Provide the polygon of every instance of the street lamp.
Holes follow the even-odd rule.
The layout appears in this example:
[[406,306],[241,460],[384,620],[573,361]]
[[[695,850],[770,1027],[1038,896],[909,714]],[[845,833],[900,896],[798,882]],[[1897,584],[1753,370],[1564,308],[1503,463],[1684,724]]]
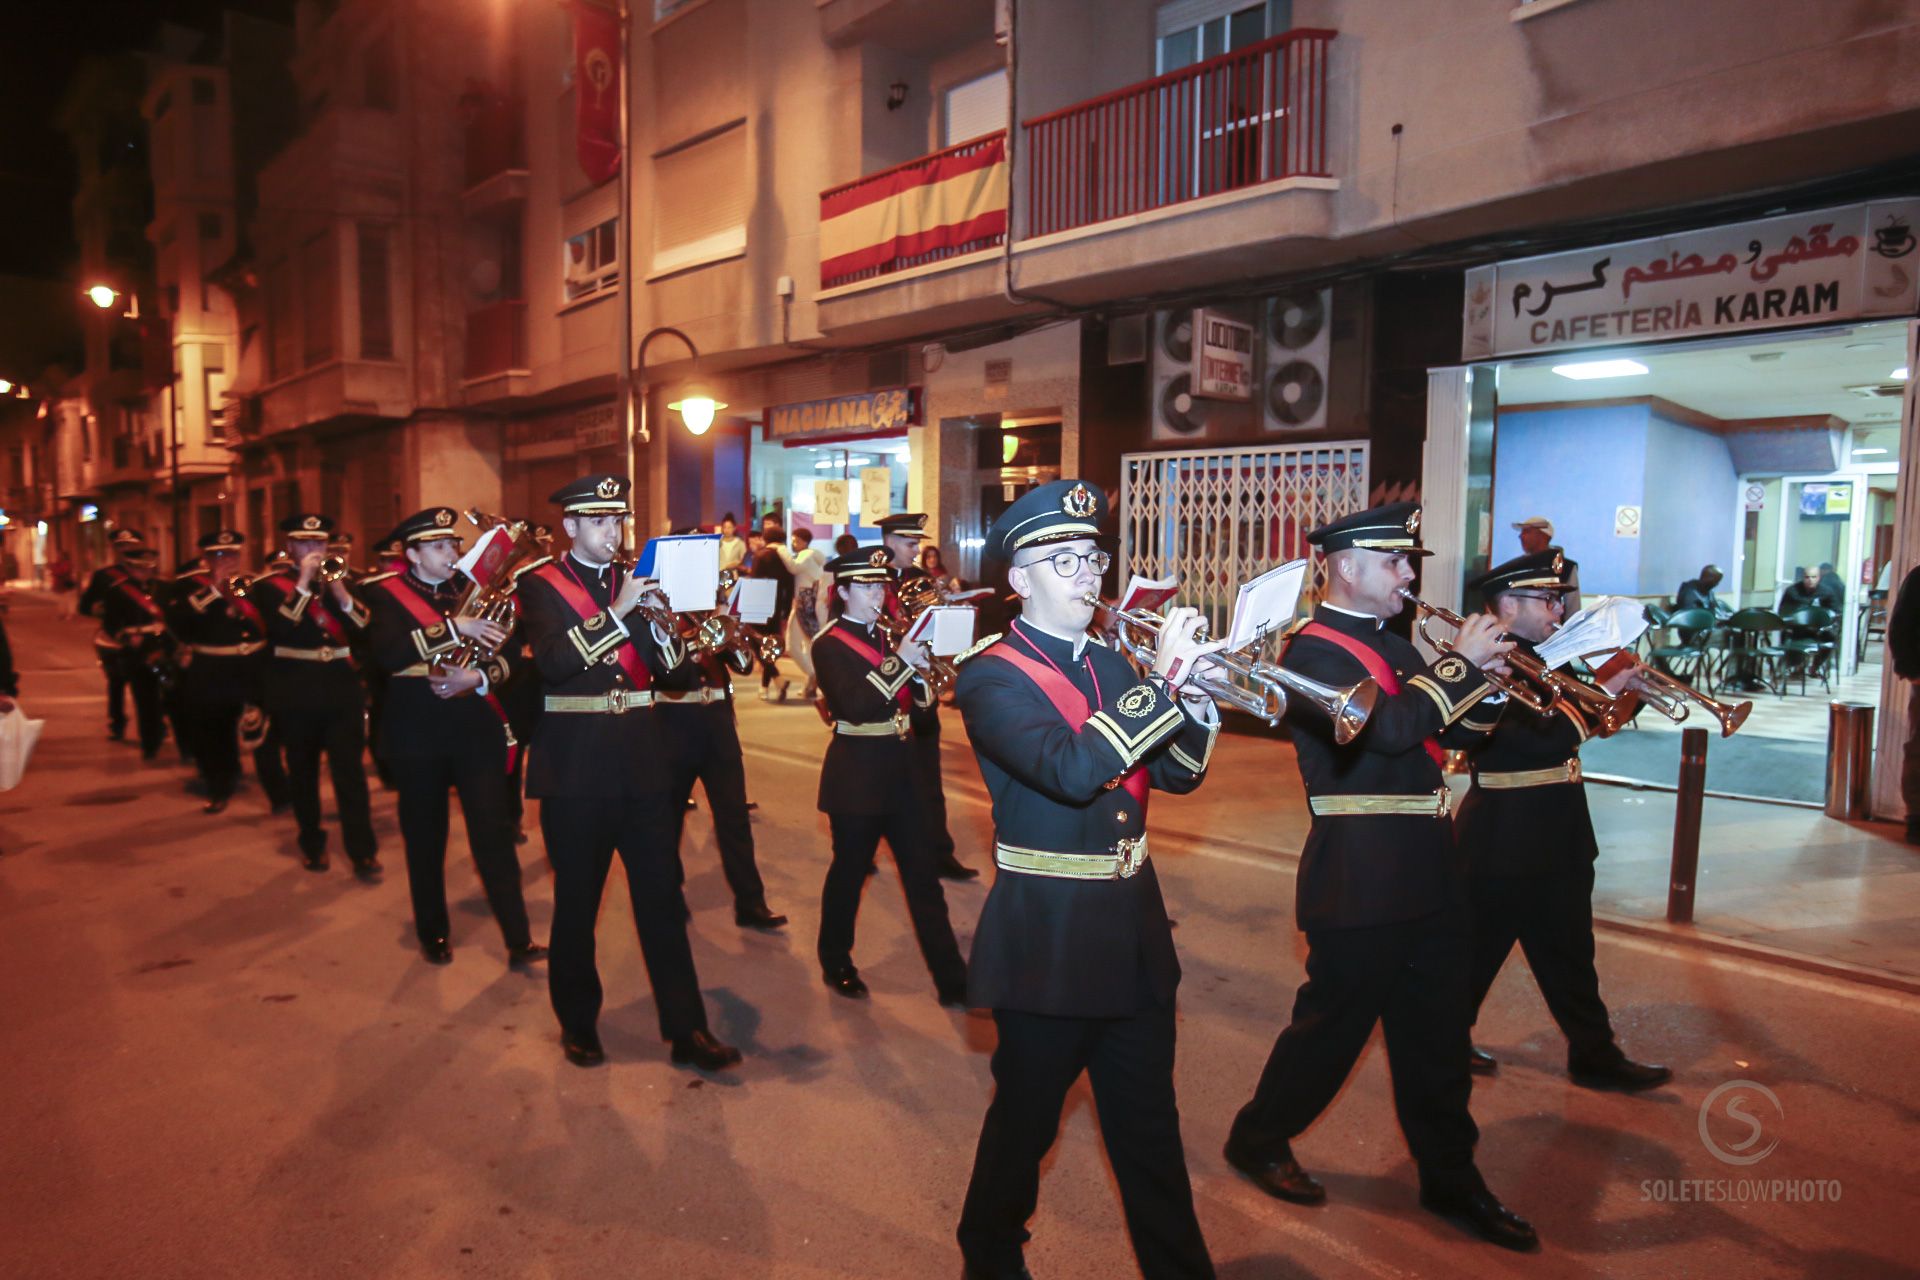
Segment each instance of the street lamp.
[[107,310],[112,308],[118,296],[117,291],[104,284],[97,284],[86,290],[86,295],[100,310]]
[[690,433],[696,436],[703,435],[710,427],[718,410],[726,408],[727,404],[716,399],[703,384],[694,383],[683,392],[680,399],[669,404],[668,408],[680,413]]

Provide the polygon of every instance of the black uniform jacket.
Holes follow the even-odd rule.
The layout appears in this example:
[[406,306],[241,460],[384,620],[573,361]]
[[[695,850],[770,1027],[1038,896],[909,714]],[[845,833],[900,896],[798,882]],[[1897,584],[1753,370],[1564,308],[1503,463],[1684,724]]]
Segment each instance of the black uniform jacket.
[[[448,619],[456,610],[469,582],[459,573],[436,587],[408,571],[371,575],[360,584],[360,595],[369,612],[368,648],[372,663],[390,677],[380,720],[377,754],[390,759],[462,753],[477,743],[506,743],[506,729],[500,714],[479,691],[445,699],[434,694],[427,676],[434,662],[446,659],[460,645],[460,636]],[[507,684],[508,662],[504,654],[479,664],[490,696]],[[430,607],[441,620],[424,624],[395,594],[406,591]]]
[[[1203,778],[1217,732],[1186,713],[1160,680],[1142,680],[1124,657],[1090,638],[1076,659],[1073,644],[1016,620],[1007,635],[980,646],[963,661],[956,687],[957,702],[991,799],[997,842],[1019,848],[1058,852],[1099,852],[1146,833],[1145,808],[1119,780],[1143,766],[1152,787],[1175,793],[1191,792]],[[1060,1016],[1119,1017],[1172,1003],[1180,974],[1164,903],[1151,860],[1125,880],[1066,879],[999,868],[982,911],[968,964],[971,1004]],[[1000,645],[1031,659],[1049,658],[1083,696],[1094,713],[1077,732],[1031,676],[989,652]]]
[[[1495,729],[1470,751],[1475,780],[1456,816],[1456,840],[1470,874],[1490,876],[1542,875],[1592,864],[1598,854],[1583,783],[1569,782],[1514,788],[1483,788],[1478,780],[1481,773],[1517,773],[1560,767],[1577,758],[1579,746],[1587,736],[1586,724],[1574,714],[1560,711],[1544,716],[1516,703],[1506,707]],[[1532,645],[1518,640],[1517,648],[1531,653]]]
[[[543,698],[604,695],[636,688],[621,662],[621,651],[630,649],[642,659],[647,687],[685,661],[685,649],[675,640],[663,648],[640,610],[618,620],[608,608],[625,576],[620,569],[588,566],[568,554],[524,566],[515,579],[525,636],[540,676]],[[541,711],[534,734],[527,774],[527,794],[539,798],[586,796],[608,799],[667,791],[672,786],[672,741],[652,706],[617,713]],[[584,618],[546,578],[548,574],[561,574],[587,594],[599,611]]]
[[[932,696],[911,667],[869,626],[840,617],[819,632],[812,647],[817,682],[833,720],[857,724],[886,723],[899,711],[903,690],[909,706],[925,703]],[[816,806],[825,813],[876,814],[921,807],[923,801],[915,789],[911,742],[896,736],[849,736],[834,731],[826,748]],[[880,655],[878,664],[839,638],[844,635]]]
[[[347,608],[339,605],[330,586],[315,580],[311,594],[299,590],[297,573],[283,568],[254,578],[248,595],[267,623],[272,650],[286,649],[340,651],[341,641],[317,619],[316,605],[332,617],[350,644],[365,628],[369,618],[364,605],[350,595]],[[264,684],[268,711],[337,711],[344,707],[365,708],[365,690],[356,664],[336,658],[324,661],[278,656],[270,651]]]
[[96,649],[107,650],[123,647],[123,632],[132,627],[146,627],[163,621],[163,610],[151,580],[143,586],[121,565],[109,565],[94,572],[77,603],[78,611],[101,619],[102,635],[95,638]]
[[[1378,623],[1321,605],[1312,619],[1380,654],[1399,683],[1399,694],[1382,694],[1365,727],[1346,746],[1335,746],[1328,717],[1305,698],[1289,698],[1288,718],[1299,765],[1310,800],[1326,796],[1417,796],[1437,794],[1445,785],[1441,769],[1423,745],[1433,737],[1444,747],[1465,747],[1478,742],[1498,719],[1498,707],[1481,705],[1493,688],[1474,665],[1448,654],[1429,667],[1411,642]],[[1439,817],[1396,814],[1313,816],[1296,879],[1296,922],[1305,931],[1372,926],[1414,919],[1465,901],[1449,822]],[[1330,640],[1296,630],[1282,657],[1282,666],[1328,684],[1350,686],[1370,674],[1361,660]]]
[[191,653],[184,681],[185,696],[195,703],[230,707],[258,700],[267,657],[265,617],[249,601],[238,603],[221,592],[206,573],[187,575],[176,580],[167,607],[169,627]]

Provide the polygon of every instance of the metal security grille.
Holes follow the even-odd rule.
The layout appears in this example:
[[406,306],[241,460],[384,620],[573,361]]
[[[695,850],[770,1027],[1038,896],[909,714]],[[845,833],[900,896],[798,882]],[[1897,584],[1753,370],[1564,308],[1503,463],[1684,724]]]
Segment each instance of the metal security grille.
[[[1123,457],[1119,512],[1121,585],[1131,573],[1154,580],[1176,575],[1181,583],[1176,603],[1198,607],[1207,615],[1214,634],[1225,635],[1238,586],[1273,566],[1309,554],[1305,534],[1327,521],[1366,508],[1368,495],[1368,445],[1362,440],[1298,446],[1220,449],[1128,454]],[[1306,593],[1316,598],[1324,584],[1324,565],[1316,557]]]

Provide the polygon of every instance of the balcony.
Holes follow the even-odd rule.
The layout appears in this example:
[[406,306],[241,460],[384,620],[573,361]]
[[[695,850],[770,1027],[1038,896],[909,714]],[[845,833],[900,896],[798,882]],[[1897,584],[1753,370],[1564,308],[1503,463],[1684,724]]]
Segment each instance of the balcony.
[[823,191],[820,198],[821,304],[822,327],[843,335],[857,332],[872,339],[890,336],[887,326],[902,320],[957,322],[1003,317],[1010,312],[1000,291],[1001,252],[1007,237],[1009,194],[1005,131],[998,131]]
[[465,190],[462,204],[469,214],[481,213],[526,199],[529,172],[524,139],[524,104],[520,99],[489,94],[474,106],[465,126]]
[[1023,216],[1014,252],[1021,257],[1018,284],[1074,297],[1076,280],[1091,297],[1241,278],[1259,268],[1286,269],[1278,241],[1327,235],[1332,214],[1325,193],[1336,188],[1329,162],[1328,89],[1333,30],[1299,29],[1023,122]]
[[489,399],[496,393],[512,394],[515,375],[523,382],[529,372],[526,345],[526,302],[519,300],[501,300],[470,311],[467,316],[464,374],[469,404]]

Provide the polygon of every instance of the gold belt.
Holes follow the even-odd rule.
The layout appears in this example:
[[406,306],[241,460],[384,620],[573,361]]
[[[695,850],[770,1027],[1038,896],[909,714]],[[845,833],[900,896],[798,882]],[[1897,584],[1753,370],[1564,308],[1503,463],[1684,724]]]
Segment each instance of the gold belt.
[[1316,816],[1355,816],[1400,815],[1444,818],[1450,813],[1453,801],[1452,793],[1443,786],[1435,792],[1421,795],[1361,795],[1345,794],[1314,796],[1309,799],[1311,812]]
[[249,656],[259,652],[265,648],[267,641],[257,640],[230,645],[193,644],[190,651],[197,656]]
[[655,691],[650,690],[623,690],[600,695],[547,695],[544,700],[544,709],[549,712],[619,714],[631,709],[650,707],[655,699]]
[[157,622],[146,624],[132,625],[120,628],[118,634],[123,637],[137,635],[160,635],[165,634],[167,629],[164,623]]
[[1147,840],[1144,835],[1119,840],[1111,850],[1089,853],[1075,853],[1032,849],[995,842],[995,864],[1002,869],[1057,878],[1096,880],[1126,879],[1135,875],[1148,859]]
[[349,660],[351,656],[350,652],[346,647],[324,646],[315,649],[299,648],[275,645],[272,650],[273,656],[293,659],[326,663],[341,660]]
[[855,723],[835,720],[832,725],[834,733],[847,736],[884,737],[889,736],[905,739],[911,733],[911,724],[905,712],[899,712],[889,721],[881,722]]
[[1476,785],[1484,789],[1514,789],[1579,782],[1584,779],[1580,758],[1576,756],[1560,765],[1536,770],[1495,772],[1475,772]]
[[704,704],[728,701],[729,690],[716,687],[705,687],[694,690],[654,690],[655,703],[680,704]]
[[399,670],[390,673],[390,678],[417,677],[423,678],[432,676],[433,670],[431,664],[425,663],[416,663]]

